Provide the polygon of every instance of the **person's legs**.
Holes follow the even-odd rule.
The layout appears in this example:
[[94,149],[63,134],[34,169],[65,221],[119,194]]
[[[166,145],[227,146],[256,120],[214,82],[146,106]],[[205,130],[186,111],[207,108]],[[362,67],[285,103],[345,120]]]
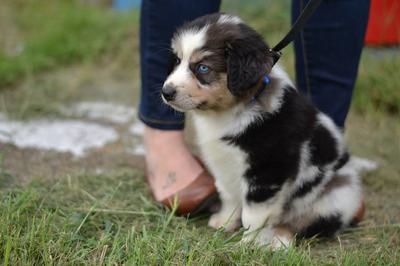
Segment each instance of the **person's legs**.
[[[357,75],[359,62],[364,40],[364,38],[368,19],[370,0],[324,0],[305,26],[303,30],[295,40],[296,68],[296,76],[299,89],[312,100],[320,110],[330,116],[339,127],[343,128],[344,124],[350,105],[354,86]],[[292,19],[295,20],[309,0],[292,0]]]
[[175,29],[185,22],[200,16],[219,11],[220,0],[204,0],[200,1],[188,0],[143,0],[141,8],[140,45],[141,63],[141,96],[139,117],[145,124],[144,142],[146,150],[147,175],[156,200],[161,200],[185,187],[195,179],[203,170],[185,145],[183,136],[184,118],[183,114],[173,110],[162,102],[160,92],[163,83],[167,76],[170,62],[170,42]]

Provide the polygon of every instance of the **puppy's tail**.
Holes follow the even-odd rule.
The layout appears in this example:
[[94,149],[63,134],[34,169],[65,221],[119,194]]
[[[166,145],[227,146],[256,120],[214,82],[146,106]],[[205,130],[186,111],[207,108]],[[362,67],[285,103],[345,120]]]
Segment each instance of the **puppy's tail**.
[[377,169],[378,168],[378,164],[376,162],[363,158],[355,156],[350,156],[347,162],[337,170],[337,174],[343,176],[358,176],[362,173],[372,171]]

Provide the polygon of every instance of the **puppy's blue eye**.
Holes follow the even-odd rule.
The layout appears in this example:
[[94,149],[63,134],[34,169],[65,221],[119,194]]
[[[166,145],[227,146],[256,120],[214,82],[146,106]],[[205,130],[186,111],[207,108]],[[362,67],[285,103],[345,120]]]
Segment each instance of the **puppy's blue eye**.
[[199,64],[197,67],[197,71],[202,74],[204,74],[208,73],[210,69],[209,68],[209,67],[205,65]]

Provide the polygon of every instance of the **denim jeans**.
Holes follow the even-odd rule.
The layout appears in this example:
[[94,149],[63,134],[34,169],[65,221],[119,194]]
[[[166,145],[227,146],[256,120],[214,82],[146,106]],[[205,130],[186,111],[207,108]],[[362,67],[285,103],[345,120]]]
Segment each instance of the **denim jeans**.
[[169,52],[171,39],[175,30],[185,22],[189,21],[206,14],[217,12],[220,6],[220,1],[216,0],[143,0],[141,8],[140,43],[141,67],[141,95],[139,111],[139,118],[147,125],[154,128],[166,130],[176,130],[184,128],[184,115],[174,110],[162,102],[160,92],[162,86],[166,78],[170,62],[170,56]]
[[[305,26],[294,42],[296,64],[296,79],[299,90],[309,97],[318,109],[330,116],[339,127],[343,128],[349,109],[355,83],[368,20],[370,0],[324,0]],[[292,19],[297,18],[300,11],[309,0],[292,0]]]
[[[294,42],[296,63],[296,77],[299,90],[307,95],[320,110],[331,116],[338,126],[343,127],[349,109],[363,43],[368,17],[370,0],[324,0]],[[174,110],[162,102],[160,95],[160,90],[167,75],[169,63],[169,46],[174,30],[185,22],[200,16],[218,11],[220,6],[220,0],[203,0],[199,1],[191,0],[143,0],[141,10],[140,43],[141,67],[141,95],[139,111],[139,118],[150,127],[165,130],[179,130],[184,128],[184,115]],[[304,0],[292,0],[292,18],[295,19],[308,1]]]

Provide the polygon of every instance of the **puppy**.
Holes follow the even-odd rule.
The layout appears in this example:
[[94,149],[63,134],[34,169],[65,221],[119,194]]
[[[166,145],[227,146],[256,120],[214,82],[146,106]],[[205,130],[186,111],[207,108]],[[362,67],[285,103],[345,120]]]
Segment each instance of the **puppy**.
[[246,228],[243,241],[254,241],[261,245],[267,244],[274,248],[288,247],[295,236],[308,237],[316,235],[331,236],[350,225],[354,220],[362,205],[362,195],[358,175],[349,169],[349,158],[344,145],[341,132],[329,117],[318,111],[306,98],[299,94],[285,72],[277,65],[273,66],[273,59],[268,53],[269,48],[260,35],[236,16],[225,14],[212,14],[197,19],[184,25],[176,32],[172,40],[172,48],[175,63],[162,88],[162,97],[165,103],[179,111],[190,111],[193,115],[199,145],[204,161],[213,175],[222,203],[221,210],[210,217],[209,224],[213,228],[225,227],[229,232],[241,224]]

